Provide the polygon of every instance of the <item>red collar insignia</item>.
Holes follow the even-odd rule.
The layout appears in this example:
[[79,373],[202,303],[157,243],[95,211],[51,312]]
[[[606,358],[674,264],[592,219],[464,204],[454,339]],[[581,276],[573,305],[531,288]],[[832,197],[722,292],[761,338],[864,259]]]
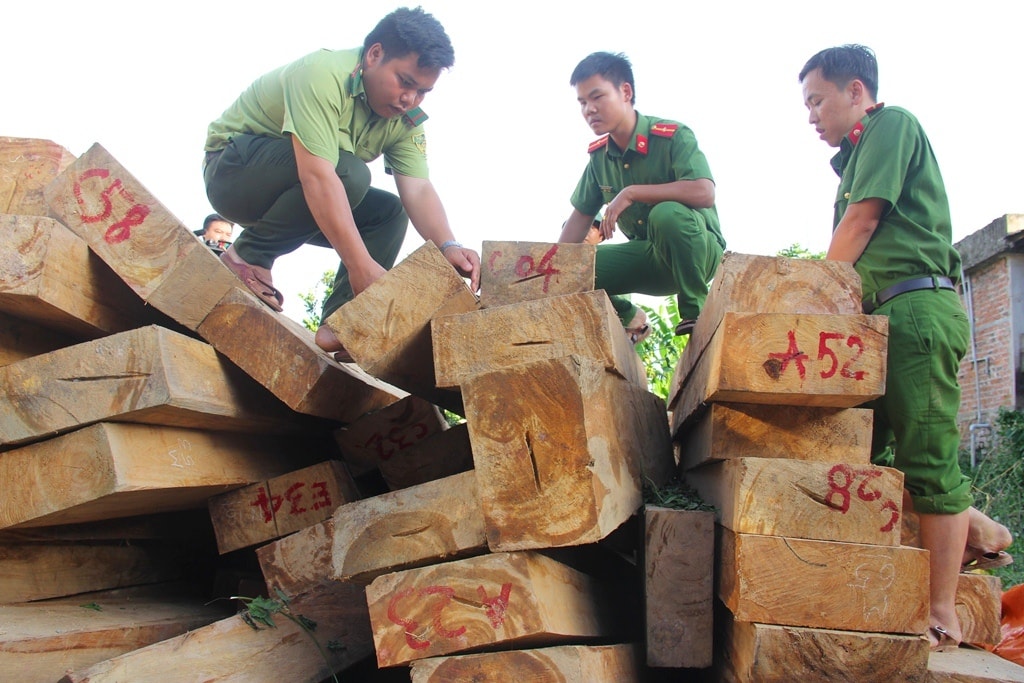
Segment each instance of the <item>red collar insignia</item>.
[[610,134],[606,134],[591,143],[588,148],[588,153],[593,153],[598,150],[605,146],[608,142]]
[[883,108],[885,104],[880,102],[873,105],[865,110],[865,116],[857,123],[846,137],[852,145],[856,146],[863,131],[869,120],[869,114]]
[[636,137],[635,146],[636,150],[641,154],[646,155],[648,151],[648,140],[646,136],[640,135],[638,134]]

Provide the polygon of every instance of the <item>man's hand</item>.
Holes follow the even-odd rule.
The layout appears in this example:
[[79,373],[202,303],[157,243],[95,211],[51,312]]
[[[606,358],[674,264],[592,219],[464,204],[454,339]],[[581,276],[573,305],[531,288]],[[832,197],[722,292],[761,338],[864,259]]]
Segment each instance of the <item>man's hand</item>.
[[346,267],[349,277],[350,284],[354,295],[358,295],[386,273],[387,271],[371,257],[368,261],[361,263],[359,268]]
[[453,267],[464,277],[470,278],[470,284],[471,290],[475,293],[479,290],[480,270],[480,257],[476,252],[469,248],[452,246],[448,248],[444,251],[444,256]]
[[628,186],[617,194],[615,198],[606,207],[601,224],[601,232],[603,239],[610,239],[614,234],[615,227],[621,214],[633,204],[634,200],[631,195],[631,191],[634,186]]

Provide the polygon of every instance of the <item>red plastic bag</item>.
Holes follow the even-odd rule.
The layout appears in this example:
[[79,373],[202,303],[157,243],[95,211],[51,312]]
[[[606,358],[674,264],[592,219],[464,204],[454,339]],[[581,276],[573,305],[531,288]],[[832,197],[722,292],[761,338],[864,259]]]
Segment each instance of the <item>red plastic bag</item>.
[[1024,583],[1011,588],[1003,593],[1001,601],[1002,608],[1001,625],[1001,640],[992,650],[995,654],[1024,667]]

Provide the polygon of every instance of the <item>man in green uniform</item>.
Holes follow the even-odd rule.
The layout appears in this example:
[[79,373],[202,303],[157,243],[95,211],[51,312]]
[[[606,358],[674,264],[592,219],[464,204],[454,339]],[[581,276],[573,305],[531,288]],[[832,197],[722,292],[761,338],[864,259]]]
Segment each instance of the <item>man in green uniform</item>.
[[960,257],[951,244],[952,228],[945,189],[930,143],[918,121],[906,110],[876,103],[877,63],[871,50],[856,44],[822,50],[808,61],[799,74],[810,122],[827,145],[840,148],[831,165],[841,178],[835,204],[834,229],[826,258],[853,263],[861,278],[865,313],[889,316],[886,394],[874,404],[873,462],[902,470],[909,500],[920,519],[920,544],[930,552],[930,640],[936,649],[958,645],[962,633],[954,605],[958,576],[965,553],[972,502],[970,483],[958,466],[959,433],[956,421],[961,393],[956,375],[970,339],[967,317],[954,287],[960,272]]
[[[320,50],[258,78],[208,129],[204,175],[209,200],[218,213],[245,228],[221,259],[254,293],[275,310],[282,310],[283,297],[272,284],[271,269],[276,258],[307,243],[334,248],[341,260],[332,293],[323,304],[322,321],[385,273],[397,258],[409,219],[423,238],[434,241],[450,263],[478,289],[480,256],[456,242],[439,198],[428,176],[423,123],[427,118],[419,106],[442,72],[454,63],[454,51],[441,23],[421,9],[399,8],[382,19],[367,36],[361,48],[342,51]],[[387,172],[394,176],[398,196],[370,186],[370,172],[366,163],[383,155]],[[334,334],[322,323],[315,336],[318,345],[341,360],[350,360]]]
[[569,84],[575,87],[583,116],[593,131],[601,136],[589,147],[590,161],[571,198],[573,211],[561,230],[560,242],[582,242],[602,206],[607,205],[600,225],[603,239],[611,237],[617,224],[629,241],[597,246],[595,287],[606,291],[627,330],[636,342],[647,335],[646,315],[623,294],[638,293],[659,296],[676,294],[681,322],[675,333],[689,334],[706,298],[709,282],[720,263],[725,246],[715,206],[715,187],[707,161],[690,129],[678,122],[642,115],[635,110],[635,88],[631,64],[624,55],[599,52],[584,58],[573,72]]

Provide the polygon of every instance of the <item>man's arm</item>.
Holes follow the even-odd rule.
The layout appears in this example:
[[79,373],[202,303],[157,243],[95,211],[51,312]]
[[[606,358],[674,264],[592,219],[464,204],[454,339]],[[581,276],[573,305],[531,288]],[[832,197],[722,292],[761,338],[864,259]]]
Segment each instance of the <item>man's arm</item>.
[[348,272],[353,292],[358,295],[387,271],[371,257],[356,227],[345,189],[332,163],[309,152],[296,136],[291,135],[300,183],[305,199],[318,226],[338,254]]
[[674,201],[696,209],[713,207],[715,200],[715,185],[710,179],[701,178],[692,180],[678,180],[664,184],[632,185],[623,188],[609,204],[605,211],[604,220],[614,226],[622,212],[635,202],[639,202],[651,205],[668,201]]
[[[441,201],[430,179],[413,177],[395,173],[394,177],[397,189],[403,205],[415,229],[426,240],[431,240],[439,248],[446,242],[455,240]],[[470,285],[473,292],[479,289],[480,267],[479,255],[473,250],[462,247],[449,247],[443,251],[445,257],[456,269],[462,275],[470,278]]]
[[574,208],[569,218],[564,224],[557,242],[564,243],[582,243],[586,237],[593,222],[593,216],[587,216],[583,214],[578,210]]
[[849,204],[833,235],[825,259],[855,263],[862,254],[879,223],[888,202],[879,198],[868,198],[859,202]]

